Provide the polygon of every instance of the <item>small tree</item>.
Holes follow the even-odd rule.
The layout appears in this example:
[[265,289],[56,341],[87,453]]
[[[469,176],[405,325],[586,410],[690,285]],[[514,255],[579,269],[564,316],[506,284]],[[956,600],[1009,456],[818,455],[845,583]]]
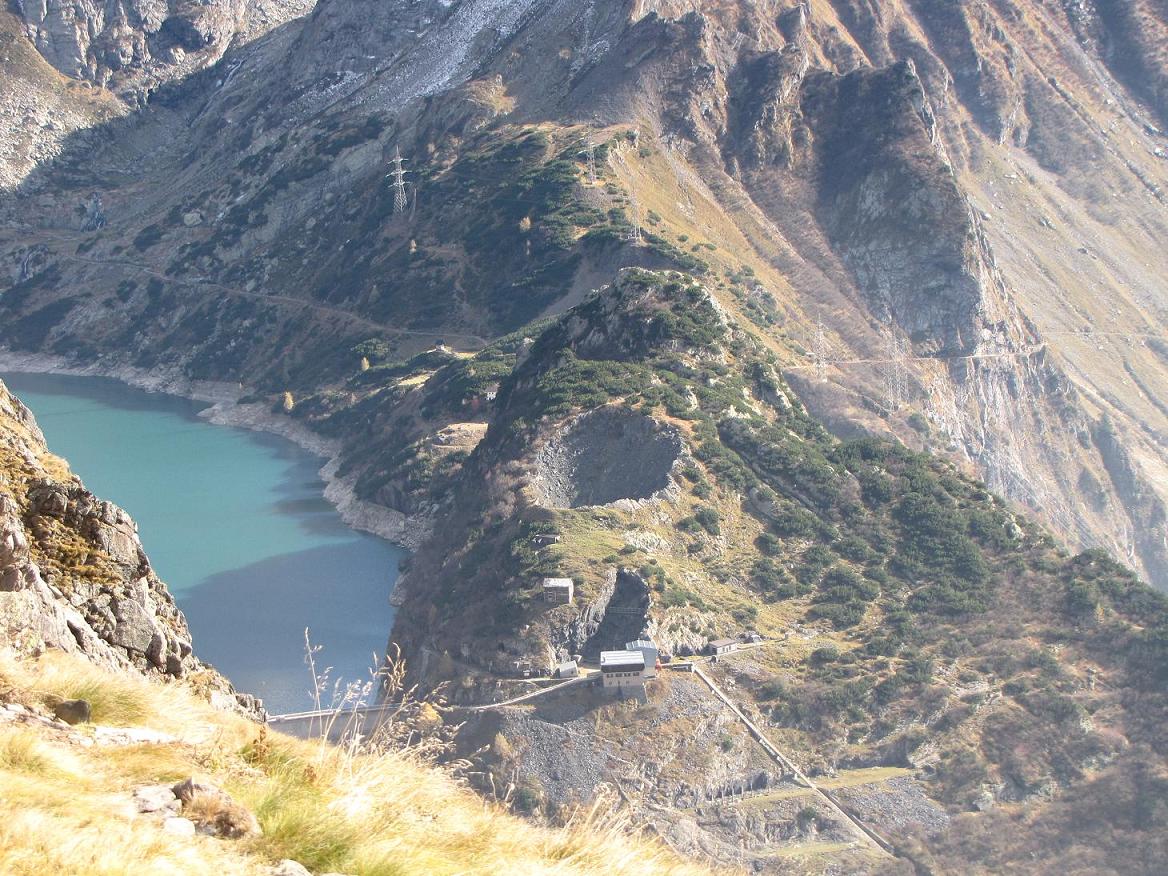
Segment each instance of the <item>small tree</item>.
[[352,348],[352,353],[356,356],[373,363],[384,361],[389,358],[390,352],[389,344],[385,341],[374,337],[359,344]]

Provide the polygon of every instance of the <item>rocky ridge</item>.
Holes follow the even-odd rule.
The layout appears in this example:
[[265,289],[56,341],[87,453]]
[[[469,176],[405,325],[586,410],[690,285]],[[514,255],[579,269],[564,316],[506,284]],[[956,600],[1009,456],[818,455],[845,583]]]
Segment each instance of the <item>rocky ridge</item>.
[[189,75],[219,60],[235,40],[254,38],[268,29],[308,11],[312,4],[306,0],[267,0],[250,4],[237,0],[211,0],[197,3],[186,0],[16,0],[15,7],[29,40],[54,68],[66,75],[106,88],[132,101],[143,100],[163,82]]

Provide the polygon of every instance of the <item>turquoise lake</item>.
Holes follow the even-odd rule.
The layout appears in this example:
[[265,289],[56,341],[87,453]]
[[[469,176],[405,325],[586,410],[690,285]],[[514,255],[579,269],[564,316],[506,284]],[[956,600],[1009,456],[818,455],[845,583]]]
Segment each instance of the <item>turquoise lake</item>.
[[206,405],[175,397],[138,390],[112,380],[51,375],[0,374],[0,378],[34,413],[52,451],[64,458],[90,491],[123,507],[136,520],[144,547],[161,579],[166,582],[189,621],[197,654],[229,677],[238,689],[259,695],[272,714],[313,707],[312,683],[305,659],[305,628],[309,630],[318,668],[332,666],[331,681],[365,682],[386,644],[394,612],[388,601],[403,551],[378,538],[349,529],[323,497],[323,484],[317,473],[324,461],[288,441],[261,433],[213,425],[196,416]]

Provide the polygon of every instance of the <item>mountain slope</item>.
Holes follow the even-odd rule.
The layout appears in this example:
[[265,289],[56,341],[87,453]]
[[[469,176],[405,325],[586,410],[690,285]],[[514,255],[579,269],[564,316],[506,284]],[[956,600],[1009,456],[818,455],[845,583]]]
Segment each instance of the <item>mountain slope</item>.
[[[853,4],[640,3],[368,4],[335,0],[228,53],[222,67],[161,91],[144,113],[77,140],[76,149],[28,182],[8,208],[17,225],[5,235],[15,288],[6,296],[6,344],[249,383],[270,391],[320,388],[353,368],[352,346],[375,337],[403,360],[440,340],[472,350],[544,313],[559,312],[621,265],[708,267],[725,306],[764,325],[802,398],[841,435],[861,428],[954,455],[1078,544],[1107,546],[1159,583],[1168,572],[1165,538],[1162,319],[1164,141],[1156,122],[1159,92],[1131,73],[1159,63],[1155,7],[1016,7],[1004,2]],[[395,216],[392,191],[379,183],[398,148],[417,188],[405,216]],[[106,227],[79,235],[74,211],[96,188],[104,200]],[[598,182],[592,185],[583,146],[596,142]],[[635,219],[652,233],[640,245],[623,240]]]
[[[878,805],[859,793],[854,804],[904,857],[945,872],[993,872],[1040,856],[1040,873],[1081,865],[1095,872],[1150,872],[1159,828],[1141,819],[1139,799],[1156,799],[1165,773],[1160,754],[1168,603],[1100,551],[1069,557],[1043,532],[948,465],[877,439],[836,442],[797,403],[752,333],[720,314],[713,297],[684,276],[627,270],[607,289],[544,329],[503,381],[490,429],[443,489],[451,498],[443,525],[412,559],[393,633],[427,685],[442,679],[469,701],[490,693],[493,678],[549,670],[572,653],[594,661],[597,650],[647,634],[668,654],[700,653],[710,640],[756,628],[771,641],[739,658],[721,660],[713,672],[812,776],[891,768],[900,783]],[[724,749],[730,758],[709,762],[709,750],[678,748],[675,727],[640,730],[656,742],[636,753],[641,768],[634,778],[616,757],[593,781],[613,781],[647,813],[716,806],[726,787],[757,787],[747,739]],[[680,845],[746,842],[746,860],[764,868],[778,840],[770,831],[794,818],[782,808],[781,778],[762,783],[780,788],[763,825],[725,816]],[[573,747],[547,766],[518,768],[549,808],[566,794],[587,797],[593,785],[563,777],[588,761],[587,746]],[[590,706],[598,739],[619,739],[629,724],[654,726],[674,709],[671,681],[628,715]],[[473,740],[494,732],[519,740],[581,708],[577,700],[467,731]],[[538,586],[543,575],[569,575],[576,580],[576,606],[548,606]],[[496,741],[482,768],[501,777],[510,768]],[[1043,840],[999,835],[1006,821],[1030,824]],[[1078,816],[1087,809],[1104,813],[1083,838]],[[441,370],[416,392],[441,396]],[[535,546],[538,533],[559,534],[549,549]]]
[[[638,706],[569,697],[470,720],[461,740],[487,782],[521,787],[516,806],[554,817],[554,804],[614,783],[675,847],[723,861],[845,868],[1155,872],[1163,814],[1137,802],[1162,796],[1164,604],[1108,553],[1163,590],[1168,584],[1164,386],[1165,164],[1162,4],[920,0],[795,2],[579,0],[331,1],[227,53],[218,65],[159,89],[141,111],[77,136],[0,201],[0,247],[11,281],[0,297],[0,344],[95,366],[239,382],[253,403],[281,411],[343,441],[342,469],[363,497],[427,520],[434,530],[402,582],[397,629],[419,680],[451,681],[460,701],[496,700],[560,659],[650,634],[679,654],[757,625],[769,641],[714,673],[789,753],[889,840],[902,861],[881,861],[829,807],[807,804],[803,791],[710,690],[673,678]],[[581,604],[549,611],[535,583],[544,573],[576,577]],[[100,192],[104,225],[77,210]],[[405,191],[391,186],[398,154],[407,174]],[[554,528],[562,541],[541,553],[535,543]]]

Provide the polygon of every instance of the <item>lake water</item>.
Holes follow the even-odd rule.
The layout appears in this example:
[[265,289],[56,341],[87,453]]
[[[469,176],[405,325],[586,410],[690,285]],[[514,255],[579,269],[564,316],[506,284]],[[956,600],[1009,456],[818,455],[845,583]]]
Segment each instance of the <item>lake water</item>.
[[212,425],[196,416],[205,405],[176,397],[141,391],[112,380],[51,375],[0,374],[11,390],[32,409],[52,451],[65,458],[90,491],[123,507],[137,521],[142,541],[158,575],[166,582],[191,625],[196,654],[228,676],[237,688],[262,697],[270,713],[284,713],[313,707],[312,681],[305,660],[304,629],[309,628],[318,667],[333,667],[332,680],[365,681],[385,647],[394,614],[388,600],[403,551],[378,538],[350,530],[323,497],[318,471],[323,461],[288,441],[261,433]]

